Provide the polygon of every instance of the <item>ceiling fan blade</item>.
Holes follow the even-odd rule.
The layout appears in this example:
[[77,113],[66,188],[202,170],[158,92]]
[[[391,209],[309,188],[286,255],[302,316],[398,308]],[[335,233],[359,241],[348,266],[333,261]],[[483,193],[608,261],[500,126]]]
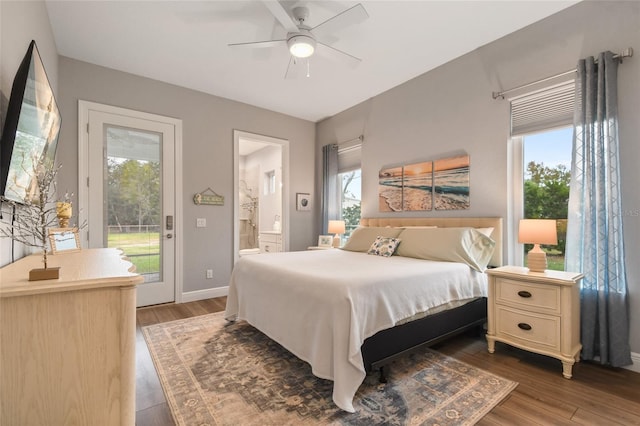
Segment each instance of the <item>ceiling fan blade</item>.
[[231,43],[227,46],[236,48],[238,47],[243,48],[247,47],[250,48],[268,48],[277,46],[281,44],[287,40],[282,38],[281,40],[275,40],[257,41],[251,42],[235,43]]
[[296,23],[282,5],[279,1],[273,0],[263,0],[263,3],[269,10],[273,15],[281,24],[287,32],[298,32],[299,29]]
[[341,50],[335,48],[324,43],[317,41],[317,47],[321,47],[318,49],[318,53],[322,55],[341,62],[345,63],[354,68],[362,61],[362,59]]
[[317,29],[318,34],[323,33],[331,34],[336,31],[338,31],[346,27],[360,23],[369,18],[369,16],[364,7],[359,3],[352,7],[319,24],[310,30],[315,33]]

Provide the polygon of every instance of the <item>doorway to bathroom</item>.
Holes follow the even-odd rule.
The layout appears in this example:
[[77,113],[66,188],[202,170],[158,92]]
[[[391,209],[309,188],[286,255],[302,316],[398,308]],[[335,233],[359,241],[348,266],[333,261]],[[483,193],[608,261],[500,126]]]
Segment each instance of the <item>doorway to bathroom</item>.
[[288,165],[289,151],[288,140],[234,130],[234,162],[235,166],[234,179],[234,262],[243,255],[282,251],[286,251],[288,247],[288,197],[283,195],[287,193],[288,183]]

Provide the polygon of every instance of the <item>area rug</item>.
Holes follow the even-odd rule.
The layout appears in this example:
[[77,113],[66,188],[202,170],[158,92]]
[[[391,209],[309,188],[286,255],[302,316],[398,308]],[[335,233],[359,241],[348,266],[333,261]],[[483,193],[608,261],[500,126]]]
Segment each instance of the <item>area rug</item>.
[[181,426],[202,425],[466,425],[477,422],[515,388],[517,384],[429,349],[402,357],[390,365],[387,384],[378,383],[378,374],[369,374],[353,400],[357,413],[347,413],[336,407],[332,400],[332,381],[320,379],[312,375],[310,366],[245,322],[227,324],[221,312],[145,327],[143,332],[176,424]]

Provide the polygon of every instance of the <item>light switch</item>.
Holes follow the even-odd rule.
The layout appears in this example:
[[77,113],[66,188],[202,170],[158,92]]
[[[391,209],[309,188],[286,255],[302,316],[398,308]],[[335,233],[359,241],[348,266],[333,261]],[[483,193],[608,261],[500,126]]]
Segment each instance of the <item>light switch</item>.
[[206,218],[197,218],[196,225],[196,227],[206,227]]

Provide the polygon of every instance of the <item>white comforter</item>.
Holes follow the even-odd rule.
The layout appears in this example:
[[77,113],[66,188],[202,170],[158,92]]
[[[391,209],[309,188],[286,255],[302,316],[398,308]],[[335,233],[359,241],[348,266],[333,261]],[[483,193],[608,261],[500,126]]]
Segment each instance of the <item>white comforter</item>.
[[333,400],[344,411],[354,412],[353,398],[366,374],[360,350],[364,340],[377,332],[394,326],[398,321],[435,307],[454,301],[486,296],[486,276],[461,263],[428,261],[396,256],[388,258],[340,250],[321,250],[255,255],[241,258],[236,264],[232,274],[227,302],[225,317],[230,320],[245,320],[309,364],[315,376],[334,381]]

